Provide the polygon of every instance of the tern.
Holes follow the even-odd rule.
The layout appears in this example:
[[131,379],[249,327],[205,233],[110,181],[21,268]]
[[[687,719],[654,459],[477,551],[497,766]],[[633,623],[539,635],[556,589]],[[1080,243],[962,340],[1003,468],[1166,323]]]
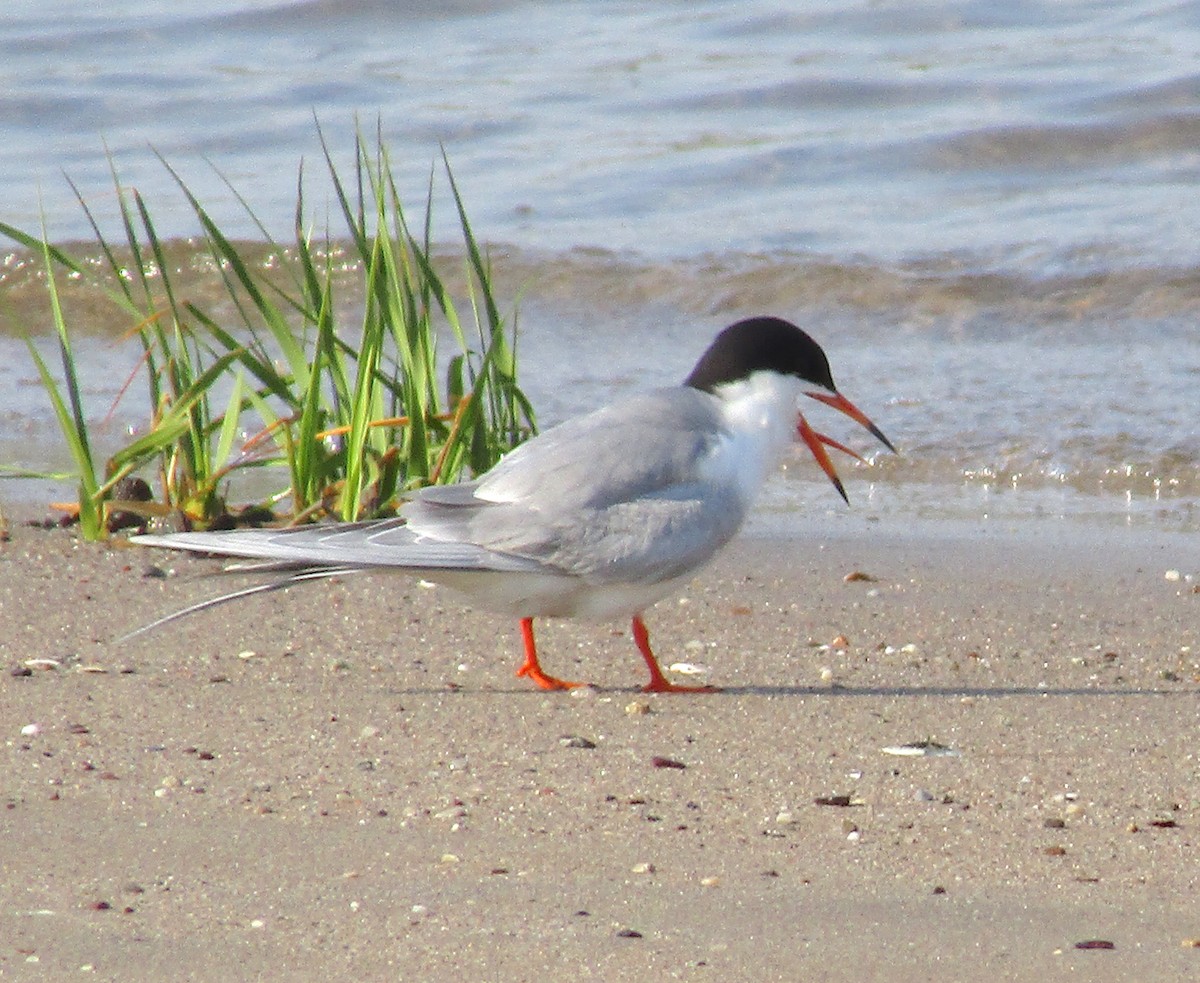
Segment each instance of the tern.
[[799,408],[800,397],[810,397],[851,417],[894,453],[893,445],[866,415],[836,389],[824,350],[798,326],[774,316],[739,320],[719,333],[682,385],[644,392],[548,429],[508,453],[492,469],[470,482],[421,488],[400,509],[396,518],[352,523],[135,536],[134,541],[145,545],[265,561],[242,569],[286,573],[283,578],[204,601],[145,626],[135,634],[225,601],[313,580],[371,570],[397,570],[457,590],[480,607],[519,618],[526,659],[516,673],[545,689],[560,690],[582,685],[547,674],[540,665],[532,627],[535,617],[631,618],[633,639],[651,674],[645,692],[713,692],[715,687],[675,685],[665,677],[652,650],[642,613],[662,598],[676,592],[738,532],[766,478],[797,439],[805,444],[844,500],[847,496],[825,447],[859,456],[840,443],[812,429]]

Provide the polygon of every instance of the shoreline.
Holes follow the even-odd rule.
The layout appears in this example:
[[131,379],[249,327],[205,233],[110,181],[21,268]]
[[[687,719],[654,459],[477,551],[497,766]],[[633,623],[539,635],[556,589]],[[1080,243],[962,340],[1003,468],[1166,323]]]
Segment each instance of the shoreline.
[[[115,646],[119,634],[237,583],[208,577],[216,562],[137,548],[77,544],[69,531],[28,529],[16,514],[0,553],[0,719],[5,719],[7,864],[0,915],[8,940],[0,965],[62,976],[89,965],[103,978],[162,979],[186,964],[194,979],[310,975],[339,979],[424,978],[450,969],[482,978],[533,979],[566,969],[580,977],[877,980],[1020,978],[1074,971],[1094,979],[1187,978],[1200,968],[1200,920],[1183,901],[1199,890],[1200,768],[1195,742],[1200,665],[1193,572],[1196,538],[1112,533],[1061,542],[1000,529],[901,530],[885,520],[761,517],[683,595],[652,608],[646,619],[661,662],[703,664],[722,694],[642,696],[643,669],[624,624],[540,623],[546,670],[600,684],[580,696],[541,692],[512,676],[520,659],[516,625],[404,578],[371,575],[234,602]],[[899,758],[882,749],[932,739],[955,755]],[[59,662],[14,677],[30,658]],[[1103,951],[1073,948],[1092,939],[1114,944]]]

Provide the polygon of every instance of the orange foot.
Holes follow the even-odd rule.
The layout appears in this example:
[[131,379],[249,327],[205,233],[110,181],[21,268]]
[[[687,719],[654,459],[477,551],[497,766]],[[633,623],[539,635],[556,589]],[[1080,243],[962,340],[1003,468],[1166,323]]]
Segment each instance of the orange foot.
[[523,664],[516,672],[517,677],[527,677],[544,690],[566,690],[588,684],[580,682],[562,680],[544,673],[539,664],[533,630],[532,618],[522,618],[521,628],[526,657]]
[[543,689],[550,690],[565,690],[586,685],[586,683],[575,681],[567,681],[545,674],[537,663],[531,664],[527,662],[515,672],[518,677],[527,677]]
[[720,692],[719,687],[708,685],[691,686],[671,683],[664,675],[650,647],[648,632],[640,615],[635,615],[632,620],[632,632],[635,643],[642,654],[650,674],[650,681],[641,691],[648,693],[713,693]]

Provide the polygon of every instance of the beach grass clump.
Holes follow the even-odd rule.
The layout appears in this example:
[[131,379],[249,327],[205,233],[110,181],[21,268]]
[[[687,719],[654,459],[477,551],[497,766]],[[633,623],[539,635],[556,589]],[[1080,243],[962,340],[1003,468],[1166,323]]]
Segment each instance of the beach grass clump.
[[[301,169],[291,248],[278,245],[242,197],[237,198],[266,241],[285,260],[272,270],[250,260],[248,245],[228,237],[167,160],[162,160],[199,222],[203,243],[222,282],[222,313],[189,300],[177,283],[146,201],[113,173],[123,232],[120,242],[108,238],[78,188],[75,194],[95,235],[105,268],[100,276],[47,240],[0,222],[0,232],[42,256],[61,369],[57,377],[32,341],[28,346],[73,457],[78,483],[78,516],[86,538],[102,538],[119,517],[169,515],[188,528],[208,528],[253,518],[297,522],[329,515],[348,521],[390,514],[405,490],[483,472],[535,429],[535,415],[517,380],[516,319],[501,316],[488,257],[476,239],[445,153],[442,159],[463,239],[467,314],[461,314],[435,261],[431,234],[436,172],[431,172],[423,222],[415,229],[408,223],[384,141],[357,135],[353,170],[348,181],[335,165],[324,135],[318,132],[344,235],[315,239],[307,225]],[[141,346],[137,372],[146,388],[149,418],[143,431],[105,461],[96,461],[56,277],[88,277],[114,305]],[[234,478],[251,468],[286,475],[248,509],[228,503]],[[129,493],[139,476],[157,483],[161,498]],[[337,265],[360,273],[349,299]],[[452,338],[453,352],[439,351],[439,334]],[[361,313],[354,324],[341,323],[347,308]]]

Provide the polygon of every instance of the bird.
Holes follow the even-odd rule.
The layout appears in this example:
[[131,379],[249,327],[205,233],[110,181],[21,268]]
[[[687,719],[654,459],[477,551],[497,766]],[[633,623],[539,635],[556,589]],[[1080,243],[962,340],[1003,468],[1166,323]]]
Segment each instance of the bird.
[[585,684],[552,676],[541,667],[534,635],[534,618],[630,619],[633,640],[651,675],[644,693],[714,692],[716,687],[676,684],[665,676],[651,648],[643,613],[659,600],[676,592],[740,530],[763,483],[792,445],[803,442],[843,499],[849,501],[826,448],[860,455],[811,427],[798,405],[807,396],[852,418],[894,454],[895,448],[882,431],[835,387],[825,350],[802,329],[780,317],[760,316],[737,321],[719,333],[682,384],[635,394],[541,432],[503,456],[491,469],[468,482],[421,487],[390,518],[335,524],[132,536],[143,545],[260,561],[238,569],[285,574],[280,578],[200,602],[138,629],[134,635],[223,602],[310,581],[374,570],[400,571],[456,590],[477,606],[519,618],[525,658],[516,674],[547,690],[564,690]]

